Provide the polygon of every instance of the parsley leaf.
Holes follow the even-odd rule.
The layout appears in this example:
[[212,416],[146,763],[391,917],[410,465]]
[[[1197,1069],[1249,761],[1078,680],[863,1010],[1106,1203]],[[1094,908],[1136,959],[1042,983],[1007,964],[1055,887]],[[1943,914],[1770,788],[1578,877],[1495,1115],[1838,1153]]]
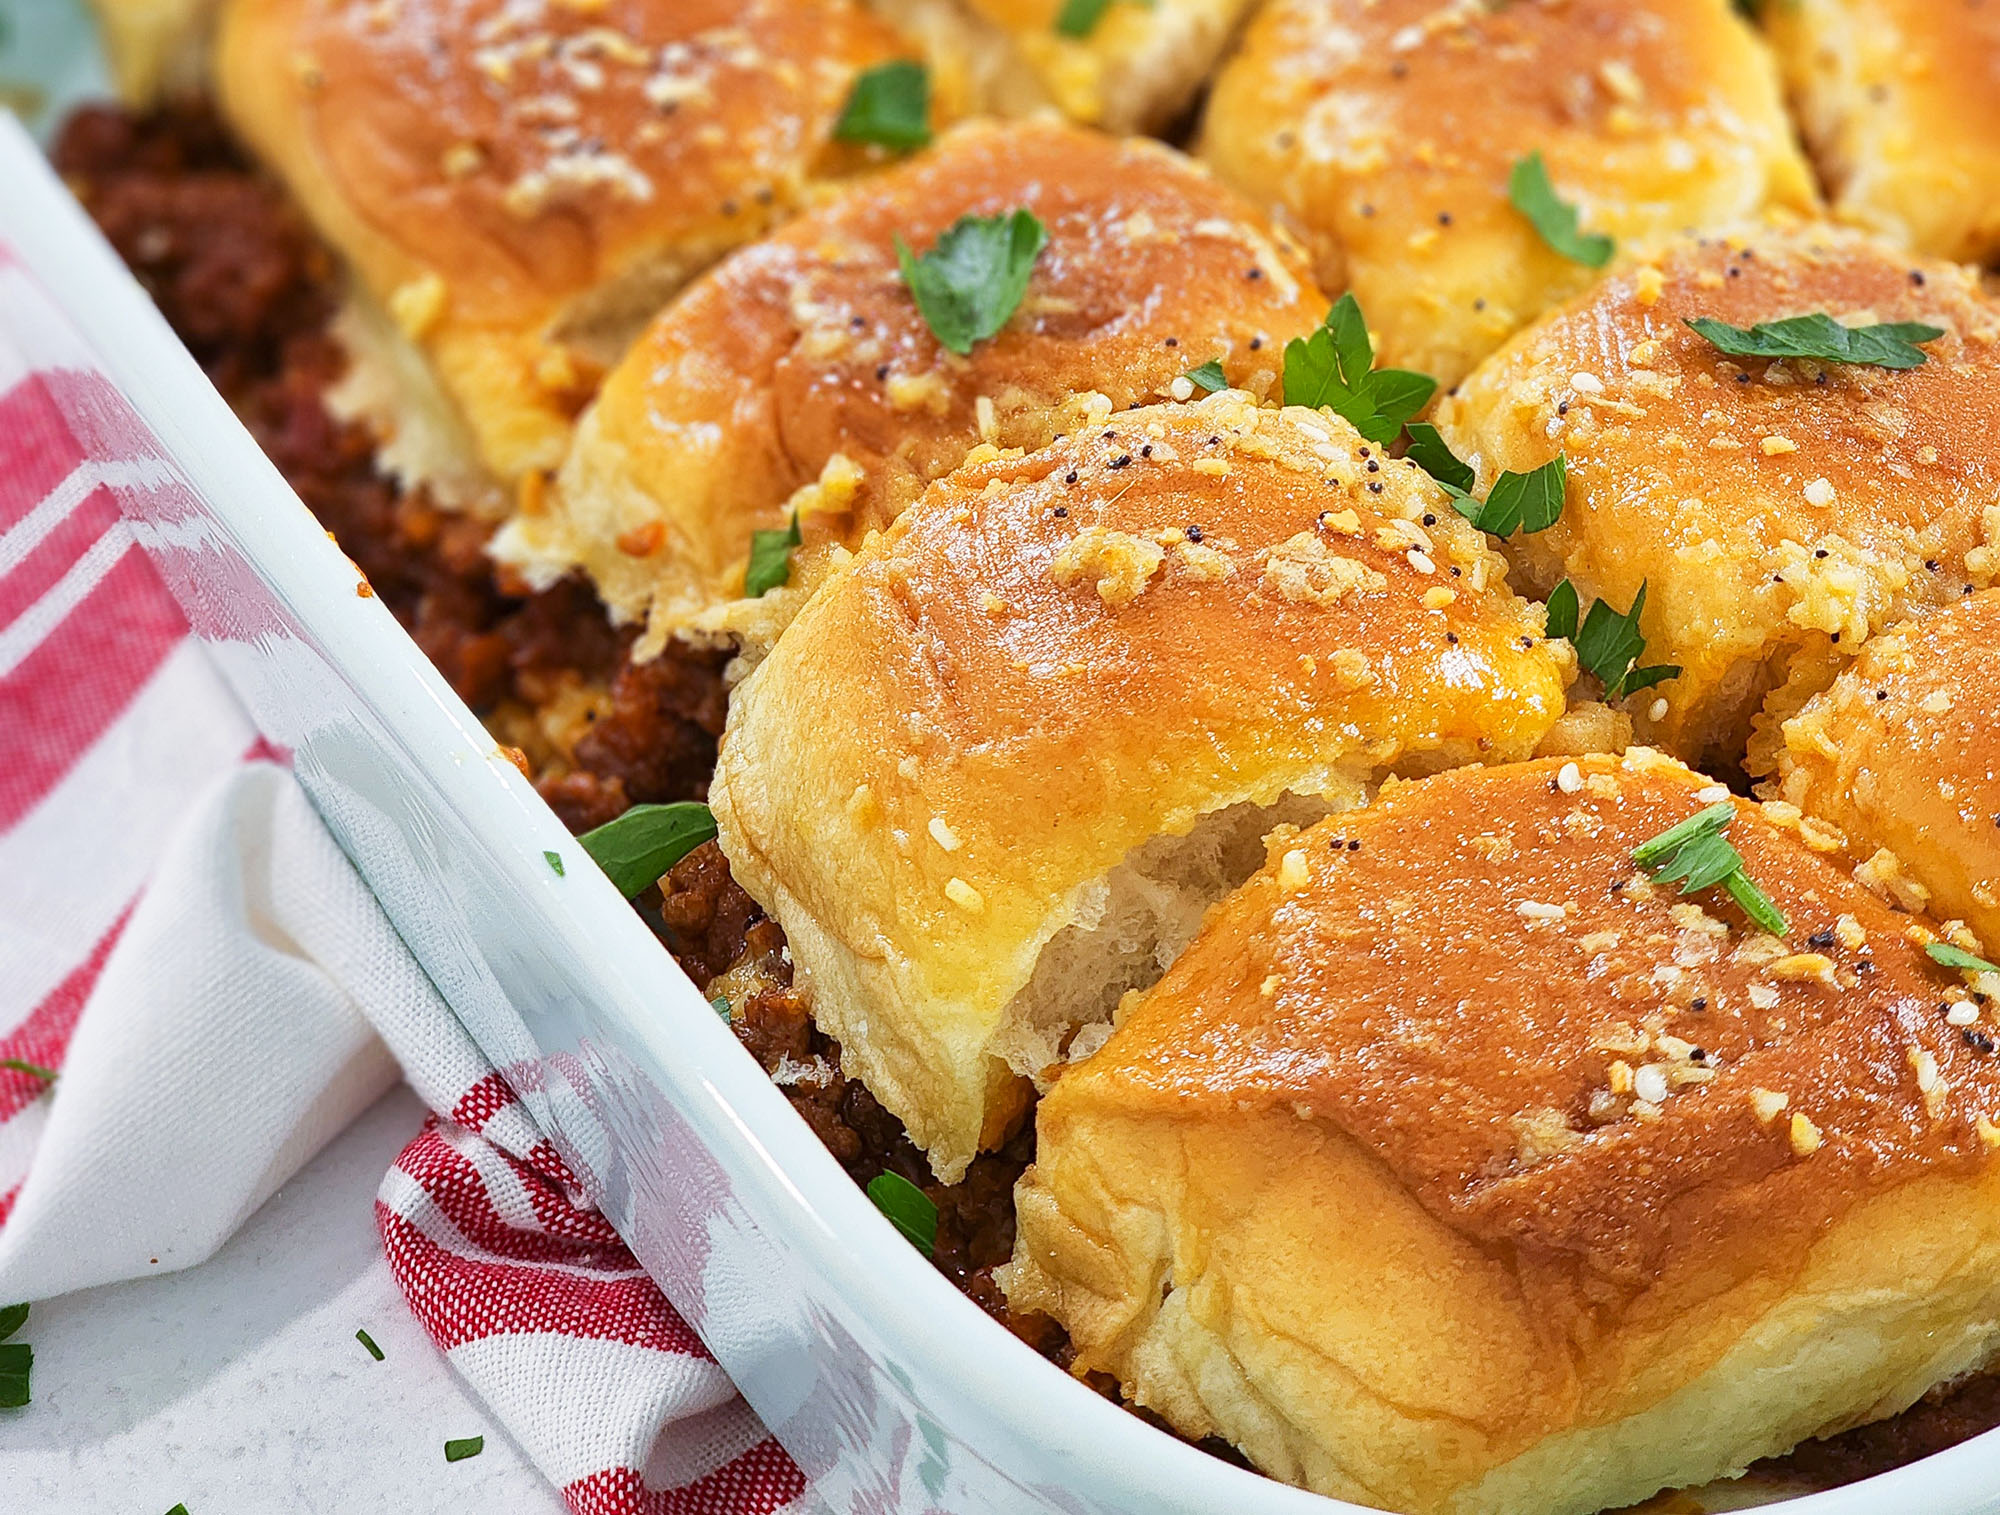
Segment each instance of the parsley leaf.
[[1496,479],[1484,503],[1475,499],[1468,493],[1440,480],[1441,485],[1452,495],[1454,507],[1479,529],[1505,538],[1519,531],[1531,533],[1548,529],[1560,517],[1564,503],[1567,473],[1566,455],[1560,455],[1525,474],[1505,471]]
[[894,241],[904,281],[931,331],[946,348],[964,357],[975,343],[995,335],[1015,312],[1024,296],[1036,260],[1048,241],[1045,227],[1031,211],[1018,208],[1009,215],[962,217],[942,234],[928,252],[914,256],[899,234]]
[[892,60],[859,73],[832,133],[837,140],[875,144],[902,151],[923,147],[932,139],[929,124],[929,78],[925,65],[909,60]]
[[626,898],[631,899],[651,885],[691,851],[717,835],[716,824],[708,805],[698,802],[635,805],[610,822],[581,835],[578,841]]
[[1546,637],[1553,639],[1575,640],[1580,607],[1578,593],[1569,579],[1563,578],[1550,593],[1546,602]]
[[1954,945],[1939,940],[1926,945],[1925,951],[1935,961],[1945,966],[1971,972],[2000,972],[2000,967]]
[[1615,252],[1615,240],[1607,235],[1579,233],[1577,208],[1557,195],[1538,150],[1513,164],[1509,182],[1509,202],[1532,223],[1546,244],[1562,256],[1592,268],[1602,268]]
[[928,1258],[934,1253],[938,1214],[935,1204],[914,1184],[895,1173],[885,1171],[869,1182],[865,1191],[878,1208],[913,1245]]
[[30,1306],[27,1302],[0,1308],[0,1341],[10,1337],[25,1323],[29,1314]]
[[1744,357],[1799,358],[1875,366],[1895,370],[1913,369],[1927,361],[1928,355],[1914,344],[1935,340],[1945,335],[1944,329],[1912,321],[1849,328],[1822,311],[1772,322],[1758,323],[1746,329],[1707,317],[1690,318],[1685,323],[1724,354]]
[[173,1508],[166,1512],[166,1515],[190,1515],[184,1503],[177,1503]]
[[1227,379],[1219,360],[1212,359],[1187,372],[1185,376],[1193,385],[1207,393],[1213,394],[1227,387]]
[[19,1408],[27,1405],[31,1402],[30,1382],[33,1359],[33,1348],[27,1343],[0,1343],[0,1408]]
[[377,1362],[385,1360],[385,1355],[368,1332],[364,1329],[358,1329],[355,1334],[356,1339],[370,1355]]
[[57,1071],[36,1063],[17,1058],[0,1058],[0,1068],[24,1074],[48,1082],[53,1082],[58,1076]]
[[800,545],[802,538],[798,516],[795,509],[787,528],[759,530],[753,532],[745,580],[745,596],[751,598],[760,598],[772,589],[789,583],[792,549]]
[[[1055,29],[1058,34],[1073,38],[1089,37],[1115,0],[1065,0],[1056,20]],[[1135,0],[1150,10],[1155,0]]]
[[1453,454],[1436,427],[1430,423],[1412,422],[1407,427],[1409,438],[1406,456],[1415,462],[1436,481],[1450,489],[1469,492],[1476,479],[1475,470]]
[[559,853],[552,850],[545,850],[543,854],[546,861],[554,873],[560,877],[565,876],[565,866]]
[[1437,390],[1434,379],[1411,371],[1388,369],[1371,371],[1373,349],[1360,308],[1351,293],[1339,298],[1318,329],[1306,338],[1293,338],[1284,347],[1283,404],[1332,409],[1375,445],[1388,446]]
[[444,1450],[447,1463],[453,1463],[479,1455],[483,1450],[483,1435],[467,1438],[446,1440]]
[[1607,699],[1635,692],[1679,675],[1680,666],[1664,664],[1638,668],[1633,666],[1646,647],[1639,627],[1649,586],[1643,581],[1629,612],[1620,615],[1604,600],[1594,601],[1578,628],[1579,595],[1567,578],[1557,585],[1548,598],[1548,636],[1571,640],[1581,666],[1601,679]]
[[1680,882],[1683,896],[1718,885],[1724,888],[1757,926],[1776,936],[1784,936],[1789,929],[1781,911],[1743,871],[1744,858],[1723,835],[1736,815],[1731,801],[1721,801],[1633,849],[1633,859],[1658,882]]

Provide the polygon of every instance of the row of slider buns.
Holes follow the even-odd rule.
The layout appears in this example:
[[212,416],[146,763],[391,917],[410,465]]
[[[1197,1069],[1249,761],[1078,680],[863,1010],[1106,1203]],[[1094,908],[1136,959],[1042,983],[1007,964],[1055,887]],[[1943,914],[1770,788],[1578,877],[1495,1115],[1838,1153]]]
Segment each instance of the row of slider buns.
[[[664,108],[614,55],[413,31],[434,8],[229,0],[218,77],[233,118],[357,273],[356,371],[402,419],[391,460],[507,517],[496,551],[533,580],[582,568],[655,650],[686,631],[747,642],[712,798],[735,875],[783,925],[818,1021],[949,1180],[1041,1100],[1010,1291],[1187,1435],[1224,1434],[1273,1475],[1400,1511],[1583,1512],[1724,1473],[1806,1436],[1889,1413],[1988,1357],[1995,1325],[1986,1156],[2000,1129],[1988,992],[1923,949],[1997,928],[1989,585],[2000,566],[2000,314],[1964,269],[1786,213],[1816,209],[1762,42],[1718,0],[1459,8],[1285,0],[1264,7],[1217,86],[1199,149],[1233,190],[1178,153],[1049,121],[966,125],[900,166],[824,140],[853,72],[902,45],[888,21],[852,6],[727,7],[746,36]],[[1562,518],[1495,547],[1426,475],[1325,412],[1274,408],[1286,342],[1310,334],[1335,287],[1362,290],[1383,354],[1462,382],[1432,417],[1485,492],[1501,472],[1567,459]],[[897,236],[922,249],[961,216],[1032,209],[1050,237],[1014,320],[962,357],[936,343],[895,278]],[[1684,326],[1696,314],[1743,325],[1812,310],[1941,328],[1918,369],[1735,361]],[[1566,577],[1588,601],[1647,602],[1647,654],[1681,676],[1607,705],[1533,602]],[[1779,938],[1718,893],[1652,884],[1634,849],[1715,803],[1735,807],[1728,837],[1788,928]],[[1494,187],[1532,149],[1622,250],[1604,278],[1552,256]],[[1869,123],[1828,88],[1856,220],[1980,255],[1979,230],[1895,220]],[[636,180],[566,136],[548,84],[562,57],[608,70],[587,106]],[[797,512],[805,531],[789,590],[743,598],[749,542]],[[1747,758],[1768,803],[1723,800],[1704,776]],[[675,7],[608,3],[596,22],[673,28]],[[1946,131],[1938,157],[1977,186],[1977,156]],[[1195,400],[1186,373],[1213,358],[1229,388]],[[554,1],[539,13],[561,42],[588,19]],[[1799,24],[1832,29],[1844,8],[1803,0]]]

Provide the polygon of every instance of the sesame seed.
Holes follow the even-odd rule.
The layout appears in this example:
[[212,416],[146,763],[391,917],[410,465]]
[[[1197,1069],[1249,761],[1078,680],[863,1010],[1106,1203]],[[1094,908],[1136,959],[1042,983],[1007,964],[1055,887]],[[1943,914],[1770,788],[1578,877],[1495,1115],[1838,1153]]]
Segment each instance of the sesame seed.
[[1288,893],[1305,887],[1309,879],[1305,851],[1295,848],[1284,853],[1278,873],[1279,887]]
[[1577,764],[1573,762],[1565,763],[1558,773],[1556,779],[1558,789],[1565,794],[1575,794],[1581,790],[1583,783],[1582,775]]
[[1665,1069],[1657,1064],[1645,1064],[1634,1071],[1633,1088],[1637,1097],[1655,1105],[1665,1103],[1669,1090]]
[[1531,901],[1521,901],[1515,907],[1518,914],[1527,920],[1559,920],[1565,917],[1565,909],[1560,905]]
[[940,848],[947,852],[956,851],[960,845],[957,837],[943,818],[934,816],[930,821],[927,828],[930,835]]
[[984,899],[978,890],[961,878],[954,876],[945,884],[944,893],[951,902],[970,913],[981,913],[985,905]]
[[1407,555],[1407,560],[1412,568],[1422,574],[1433,574],[1436,570],[1435,562],[1426,554],[1418,549],[1412,548]]
[[1813,480],[1805,486],[1804,497],[1808,503],[1817,507],[1825,507],[1833,503],[1836,493],[1833,485],[1824,476]]
[[1654,722],[1658,722],[1664,719],[1669,711],[1669,703],[1665,697],[1655,698],[1649,709],[1649,718]]
[[1945,1014],[1945,1018],[1949,1024],[1959,1027],[1973,1026],[1979,1020],[1979,1010],[1976,1004],[1968,1000],[1960,1000],[1950,1005]]
[[1716,783],[1704,787],[1696,792],[1694,799],[1704,804],[1718,803],[1730,798],[1730,792],[1725,784]]

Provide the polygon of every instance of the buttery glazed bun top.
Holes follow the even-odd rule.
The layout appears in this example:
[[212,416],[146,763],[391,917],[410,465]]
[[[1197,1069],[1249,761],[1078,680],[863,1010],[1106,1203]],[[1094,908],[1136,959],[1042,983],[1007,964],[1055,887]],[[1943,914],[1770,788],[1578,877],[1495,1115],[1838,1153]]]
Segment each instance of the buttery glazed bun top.
[[1911,908],[1964,919],[1989,944],[2000,946],[2000,591],[1987,591],[1875,637],[1834,683],[1783,724],[1774,793],[1845,835],[1826,836],[1823,845],[1845,844],[1868,880]]
[[[1637,1283],[1671,1274],[1686,1218],[1677,1200],[1703,1194],[1705,1246],[1737,1226],[1769,1234],[1813,1225],[1910,1162],[1984,1153],[1978,1120],[2000,1118],[2000,1072],[1941,1013],[1966,993],[1962,975],[1932,962],[1907,935],[1913,923],[1739,798],[1727,838],[1790,927],[1783,941],[1758,930],[1719,889],[1687,899],[1634,864],[1633,850],[1728,794],[1665,756],[1637,747],[1624,756],[1572,759],[1580,786],[1565,788],[1563,760],[1452,772],[1386,788],[1376,801],[1275,845],[1276,861],[1214,913],[1203,934],[1094,1057],[1068,1071],[1044,1104],[1044,1117],[1112,1085],[1123,1100],[1191,1113],[1283,1105],[1335,1124],[1378,1156],[1431,1211],[1482,1245],[1512,1244],[1558,1274]],[[1650,1111],[1612,1063],[1658,1067],[1669,1091]],[[1943,1078],[1929,1100],[1912,1067],[1913,1053],[1931,1053]],[[1784,1095],[1784,1120],[1760,1118],[1757,1089]],[[1818,1129],[1808,1163],[1792,1139],[1800,1115]]]
[[[1440,406],[1439,424],[1461,457],[1477,460],[1482,479],[1568,457],[1568,505],[1552,529],[1512,538],[1506,547],[1538,594],[1568,574],[1586,601],[1603,597],[1624,613],[1645,583],[1645,662],[1681,664],[1682,674],[1632,701],[1639,738],[1721,767],[1740,760],[1765,692],[1790,681],[1771,713],[1787,715],[1871,635],[1919,606],[1949,603],[2000,571],[2000,313],[1965,269],[1903,256],[1858,235],[1823,227],[1675,242],[1523,332]],[[1705,315],[1739,327],[1818,311],[1852,323],[1919,321],[1945,329],[1911,370],[1726,356],[1684,323]],[[1769,768],[1768,739],[1751,751],[1753,772]]]
[[[620,617],[653,616],[651,642],[741,594],[752,531],[784,526],[794,491],[827,475],[826,486],[801,499],[808,544],[848,540],[887,523],[982,438],[1002,446],[1035,446],[1136,403],[1165,398],[1187,371],[1218,358],[1230,382],[1262,395],[1277,381],[1285,340],[1312,331],[1327,309],[1299,254],[1189,160],[1154,142],[1114,139],[1052,122],[960,127],[919,159],[876,177],[726,262],[664,311],[606,382],[544,512],[519,517],[495,544],[499,557],[543,582],[582,564]],[[1021,306],[1002,331],[960,358],[933,337],[898,272],[895,238],[921,253],[961,216],[1003,214],[1028,208],[1049,234]]]
[[1438,4],[1436,0],[1271,0],[1251,24],[1242,49],[1219,75],[1203,127],[1201,154],[1223,178],[1300,230],[1328,289],[1352,288],[1379,336],[1383,363],[1426,371],[1447,387],[1545,306],[1589,285],[1594,271],[1553,252],[1508,198],[1514,163],[1540,151],[1557,192],[1580,209],[1582,229],[1630,241],[1735,221],[1776,205],[1807,211],[1815,201],[1808,170],[1794,148],[1768,53],[1726,0],[1632,0],[1610,5],[1561,0]]
[[2000,1074],[1991,1019],[1910,937],[1930,935],[1739,799],[1726,837],[1790,926],[1784,941],[1757,930],[1718,887],[1685,897],[1635,864],[1634,850],[1728,794],[1650,749],[1624,755],[1458,770],[1384,789],[1367,807],[1273,840],[1269,865],[1211,913],[1201,933],[1094,1056],[1067,1069],[1038,1107],[1038,1157],[1018,1188],[1020,1232],[1006,1287],[1016,1308],[1051,1310],[1070,1328],[1078,1370],[1110,1369],[1187,1435],[1229,1434],[1263,1467],[1325,1492],[1416,1515],[1577,1515],[1728,1473],[1804,1437],[1892,1411],[1991,1352]]
[[854,151],[829,152],[829,135],[858,71],[910,50],[894,31],[850,0],[232,0],[223,18],[216,73],[224,103],[239,131],[289,185],[321,232],[354,265],[364,288],[424,350],[471,431],[480,463],[502,479],[559,462],[570,419],[602,364],[676,285],[788,213],[829,169],[860,161]]
[[1976,0],[1789,0],[1760,9],[1791,89],[1806,139],[1830,184],[1835,214],[1931,255],[1984,264],[2000,255],[2000,11]]
[[1201,403],[1126,412],[1036,454],[969,461],[827,579],[735,696],[710,798],[735,876],[784,926],[820,1026],[842,1042],[848,1066],[908,1127],[942,1177],[955,1178],[1004,1114],[1014,1074],[1039,1075],[1077,1021],[1107,1015],[1124,983],[1087,961],[1024,996],[1045,946],[1067,927],[1092,930],[1108,918],[1104,879],[1152,839],[1186,837],[1207,815],[1304,796],[1324,808],[1352,804],[1380,773],[1524,756],[1564,710],[1563,648],[1540,639],[1540,613],[1505,589],[1497,558],[1411,465],[1384,461],[1343,422],[1316,411],[1259,409],[1244,394],[1222,393]]

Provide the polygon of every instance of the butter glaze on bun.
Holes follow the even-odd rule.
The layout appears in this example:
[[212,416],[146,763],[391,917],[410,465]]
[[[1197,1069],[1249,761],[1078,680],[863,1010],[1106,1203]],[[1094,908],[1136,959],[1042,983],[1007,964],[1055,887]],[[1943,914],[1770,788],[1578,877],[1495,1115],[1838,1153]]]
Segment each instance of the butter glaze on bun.
[[1989,590],[1872,639],[1834,683],[1783,725],[1774,793],[1839,834],[1809,827],[1829,847],[1845,845],[1869,883],[1911,908],[1962,919],[1988,944],[2000,948],[2000,591]]
[[1931,255],[1984,264],[2000,256],[2000,11],[1974,0],[1780,0],[1761,7],[1761,17],[1781,61],[1805,137],[1831,187],[1834,214]]
[[1197,404],[1134,410],[1028,456],[969,461],[828,577],[735,695],[710,798],[735,877],[783,926],[819,1026],[842,1043],[846,1066],[901,1120],[947,1182],[1021,1112],[1028,1080],[1101,1033],[1121,992],[1151,980],[1193,932],[1204,908],[1256,867],[1270,825],[1354,806],[1384,774],[1523,757],[1563,712],[1567,647],[1540,639],[1540,612],[1506,590],[1499,560],[1410,464],[1385,462],[1344,423],[1323,412],[1263,409],[1228,391]]
[[[782,527],[800,505],[808,553],[885,525],[979,442],[1035,447],[1141,402],[1164,399],[1186,372],[1216,358],[1230,383],[1264,394],[1279,377],[1284,343],[1315,328],[1328,306],[1298,252],[1192,162],[1167,147],[1047,122],[960,127],[918,160],[880,175],[728,260],[667,308],[609,377],[543,510],[518,516],[495,543],[498,557],[543,584],[581,565],[620,618],[650,617],[650,646],[741,596],[752,532]],[[935,340],[898,274],[895,238],[920,252],[963,215],[1005,215],[1020,207],[1035,213],[1049,234],[1021,307],[1001,332],[962,358]]]
[[668,294],[711,262],[789,215],[828,174],[863,165],[867,152],[830,149],[830,133],[858,71],[912,50],[889,26],[849,0],[611,0],[523,7],[492,0],[231,0],[223,15],[216,68],[222,102],[239,133],[291,189],[321,234],[348,260],[373,312],[345,332],[373,384],[350,402],[394,434],[388,460],[450,495],[474,494],[482,476],[505,482],[561,462],[573,417],[600,374]]
[[[1907,256],[1856,233],[1820,227],[1672,242],[1518,335],[1439,407],[1439,425],[1461,457],[1477,460],[1482,479],[1568,457],[1568,499],[1561,519],[1548,531],[1511,538],[1506,548],[1531,592],[1544,595],[1566,574],[1587,602],[1603,597],[1624,613],[1645,583],[1645,662],[1680,664],[1682,674],[1631,701],[1638,739],[1723,769],[1749,753],[1753,773],[1772,766],[1776,722],[1825,685],[1869,637],[1922,607],[1946,604],[1991,581],[2000,563],[2000,310],[1962,267]],[[1706,316],[1740,327],[1815,312],[1859,322],[1916,321],[1945,329],[1910,370],[1726,356],[1684,323]]]
[[1225,1435],[1272,1476],[1405,1515],[1583,1515],[1733,1472],[1809,1437],[1898,1412],[1934,1385],[1986,1362],[2000,1336],[2000,1083],[1988,1003],[1983,1031],[1946,1020],[1964,985],[1905,938],[1912,923],[1741,800],[1727,836],[1791,926],[1785,942],[1756,932],[1719,890],[1686,899],[1636,869],[1632,850],[1710,804],[1709,781],[1648,749],[1618,757],[1466,769],[1388,788],[1370,805],[1273,843],[1271,863],[1212,913],[1199,936],[1094,1056],[1067,1069],[1038,1107],[1038,1157],[1017,1188],[1018,1248],[1002,1279],[1015,1309],[1047,1311],[1069,1329],[1078,1371],[1105,1370],[1186,1436]]
[[1809,172],[1793,144],[1769,54],[1727,0],[1630,0],[1612,5],[1546,0],[1438,5],[1435,0],[1271,0],[1250,24],[1243,47],[1219,74],[1202,130],[1200,155],[1259,206],[1293,225],[1313,252],[1320,280],[1332,292],[1352,288],[1378,336],[1383,363],[1427,372],[1449,388],[1522,323],[1593,282],[1594,270],[1552,251],[1508,198],[1514,163],[1540,151],[1557,192],[1580,210],[1583,230],[1613,235],[1621,244],[1740,220],[1776,206],[1806,212],[1816,203]]

